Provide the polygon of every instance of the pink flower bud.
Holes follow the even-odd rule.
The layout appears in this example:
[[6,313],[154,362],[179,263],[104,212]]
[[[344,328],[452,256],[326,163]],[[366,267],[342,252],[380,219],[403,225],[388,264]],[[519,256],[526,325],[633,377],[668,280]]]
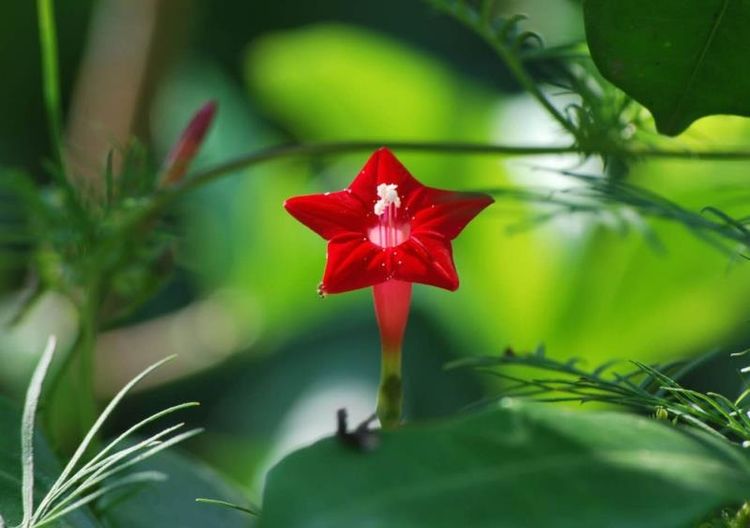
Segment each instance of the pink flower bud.
[[212,123],[216,113],[217,105],[216,101],[210,101],[197,111],[168,155],[164,163],[160,180],[160,187],[165,187],[179,183],[184,177],[192,161],[197,154]]

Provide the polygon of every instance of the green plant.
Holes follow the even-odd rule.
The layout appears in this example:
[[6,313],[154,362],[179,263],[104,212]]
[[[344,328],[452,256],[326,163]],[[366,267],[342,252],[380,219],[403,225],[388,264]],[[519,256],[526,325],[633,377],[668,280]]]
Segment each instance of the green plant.
[[[199,434],[202,429],[194,429],[177,434],[183,423],[166,428],[147,438],[134,441],[135,435],[147,425],[178,411],[198,405],[194,402],[180,404],[160,411],[135,424],[93,455],[88,454],[95,438],[105,422],[130,390],[144,378],[172,358],[167,358],[146,369],[123,388],[112,400],[100,415],[60,474],[40,501],[35,501],[34,495],[35,485],[34,444],[37,410],[44,380],[55,353],[56,339],[51,337],[29,384],[24,408],[21,432],[21,459],[23,467],[22,498],[24,516],[18,528],[34,528],[48,525],[78,509],[121,487],[166,480],[167,475],[154,471],[125,472],[132,466],[149,459],[165,449]],[[4,526],[4,522],[0,516],[0,526]]]
[[[2,262],[19,263],[33,280],[10,324],[21,322],[42,291],[60,292],[75,307],[79,329],[74,346],[61,352],[60,369],[51,369],[46,390],[41,389],[55,349],[51,340],[29,385],[22,425],[22,528],[52,525],[77,512],[96,522],[107,519],[107,499],[119,488],[164,479],[166,474],[149,469],[132,473],[126,469],[199,432],[178,433],[179,426],[169,427],[140,441],[131,439],[142,428],[193,403],[174,406],[145,418],[107,444],[101,437],[103,423],[131,387],[160,364],[153,365],[124,388],[99,416],[93,388],[95,344],[101,332],[128,320],[163,286],[175,266],[179,229],[174,210],[190,194],[241,169],[292,157],[318,158],[381,148],[439,155],[515,156],[570,155],[573,168],[552,170],[566,182],[564,189],[503,184],[482,190],[505,202],[534,204],[511,229],[532,227],[564,216],[614,217],[623,231],[644,218],[678,224],[727,255],[750,254],[750,230],[742,181],[730,189],[735,203],[717,205],[707,198],[697,206],[653,187],[647,177],[633,177],[644,164],[677,159],[696,167],[707,161],[748,162],[748,148],[712,147],[671,138],[700,116],[721,113],[748,115],[744,67],[750,9],[744,2],[585,0],[581,5],[588,38],[548,48],[522,15],[505,12],[505,3],[493,0],[430,0],[431,7],[461,23],[497,55],[498,65],[555,125],[561,142],[547,145],[505,144],[457,141],[395,141],[388,138],[295,143],[264,148],[204,169],[189,170],[217,109],[211,102],[199,110],[163,164],[154,164],[146,148],[134,140],[123,149],[113,149],[94,183],[81,182],[65,161],[54,0],[37,0],[44,98],[51,140],[49,184],[42,187],[22,171],[5,171],[0,186],[17,203],[24,226],[10,225],[0,235]],[[547,356],[541,348],[535,353],[462,359],[450,365],[476,367],[499,378],[501,390],[474,406],[482,412],[380,432],[365,425],[290,455],[270,473],[260,526],[391,526],[522,523],[531,515],[539,526],[683,526],[711,516],[713,525],[746,525],[750,469],[744,448],[750,440],[748,389],[733,397],[683,387],[680,376],[696,364],[607,363],[592,369]],[[34,436],[37,413],[56,451],[69,460],[38,503],[35,499]],[[526,398],[548,401],[580,401],[625,407],[657,420],[599,411],[584,415],[517,401]],[[233,487],[214,486],[194,493],[224,498],[198,500],[257,516],[260,511],[231,496]],[[382,413],[384,425],[397,426],[401,399],[400,363],[388,366],[398,383]],[[407,314],[390,334],[392,352],[399,348]],[[637,224],[646,238],[658,247],[659,239],[645,221]],[[395,180],[388,179],[381,197],[388,208],[401,197],[385,198]],[[412,227],[383,223],[396,239]],[[331,486],[308,486],[310,474],[331,480]],[[424,252],[418,263],[429,269],[438,253]],[[563,514],[544,500],[561,493]],[[444,239],[440,257],[452,266],[451,250]],[[381,286],[383,277],[373,272],[366,285]],[[543,372],[541,377],[507,369],[530,368]],[[577,169],[574,164],[594,160],[596,169]],[[342,261],[352,265],[352,251],[341,251]],[[672,23],[677,11],[691,24]],[[426,229],[428,237],[454,235]],[[138,510],[134,516],[142,522],[152,517]],[[458,281],[450,274],[447,286],[454,288]],[[357,237],[368,232],[363,219]],[[659,16],[642,16],[653,8]]]
[[[594,402],[616,405],[648,413],[660,420],[670,420],[675,424],[680,422],[699,428],[724,440],[744,445],[750,440],[750,421],[746,399],[750,392],[747,388],[733,400],[714,392],[704,393],[686,388],[679,383],[679,379],[700,366],[706,359],[701,357],[692,361],[678,361],[663,365],[647,365],[637,361],[610,361],[591,369],[583,368],[578,360],[560,361],[547,356],[542,346],[528,354],[517,354],[509,349],[503,355],[458,360],[449,364],[447,368],[472,367],[499,377],[508,383],[497,398],[508,397],[531,398],[546,402]],[[535,374],[527,377],[506,372],[511,367],[520,367],[543,373],[541,377]],[[622,371],[623,365],[631,367]]]

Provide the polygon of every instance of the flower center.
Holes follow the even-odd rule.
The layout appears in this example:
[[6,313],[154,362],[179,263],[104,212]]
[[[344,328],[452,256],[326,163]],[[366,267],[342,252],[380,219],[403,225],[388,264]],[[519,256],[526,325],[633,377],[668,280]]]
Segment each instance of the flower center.
[[389,248],[394,247],[402,243],[408,239],[410,232],[410,226],[408,222],[399,221],[397,211],[401,204],[401,200],[397,190],[397,184],[388,184],[384,183],[377,186],[377,194],[379,199],[374,205],[374,212],[378,219],[377,224],[368,230],[368,236],[369,240],[380,247]]
[[399,208],[401,204],[400,198],[397,192],[397,184],[381,184],[377,186],[377,194],[380,199],[374,204],[374,211],[377,216],[381,216],[391,204],[397,208]]

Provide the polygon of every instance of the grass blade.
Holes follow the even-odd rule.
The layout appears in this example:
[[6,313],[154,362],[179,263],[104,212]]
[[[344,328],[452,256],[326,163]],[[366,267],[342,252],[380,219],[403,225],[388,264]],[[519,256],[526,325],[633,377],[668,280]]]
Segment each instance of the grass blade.
[[38,521],[50,505],[51,499],[65,483],[70,475],[78,464],[86,451],[104,423],[127,393],[137,384],[152,372],[167,362],[175,358],[175,356],[170,356],[154,364],[147,368],[125,385],[110,402],[104,410],[86,435],[59,477],[53,485],[34,516],[34,521]]
[[162,482],[168,479],[163,473],[151,471],[142,472],[131,474],[101,488],[67,507],[60,510],[54,510],[37,523],[33,528],[39,528],[55,521],[73,511],[88,504],[102,496],[118,488],[139,483],[152,482]]
[[[131,447],[118,452],[103,460],[98,464],[89,469],[90,475],[80,485],[71,496],[79,494],[89,488],[94,486],[104,478],[103,475],[112,475],[114,472],[105,473],[111,468],[135,453],[142,452],[154,447],[163,445],[162,438],[183,427],[185,424],[177,424],[138,443]],[[69,502],[70,496],[63,500]]]
[[76,489],[56,504],[55,508],[67,503],[83,492],[97,484],[101,479],[100,477],[105,471],[132,454],[152,447],[158,443],[161,438],[181,428],[185,424],[178,424],[148,438],[129,448],[119,451],[112,455],[96,463],[88,463],[62,486],[59,489],[54,495],[49,496],[49,504],[51,505],[66,493],[72,487],[77,485]]
[[[184,409],[198,406],[199,402],[188,402],[182,404],[176,405],[154,414],[132,426],[110,443],[90,460],[72,477],[53,494],[48,497],[48,503],[52,502],[63,494],[84,477],[96,471],[110,460],[123,454],[132,452],[134,448],[129,448],[125,451],[121,451],[104,459],[117,445],[146,425],[175,412]],[[159,434],[158,437],[173,431],[175,429],[171,428],[166,431]],[[153,442],[154,437],[150,438]]]
[[99,475],[96,480],[91,483],[93,484],[103,481],[127,468],[145,460],[170,447],[202,433],[204,429],[196,428],[171,438],[158,444],[130,459]]
[[198,498],[196,502],[204,504],[208,504],[227,508],[232,509],[254,516],[259,516],[261,512],[259,508],[255,507],[245,507],[225,501],[221,500],[212,499]]
[[93,465],[109,453],[114,447],[146,425],[175,412],[183,409],[195,407],[201,405],[197,402],[189,402],[177,405],[176,405],[163,410],[150,416],[134,425],[127,430],[110,443],[90,461],[87,465]]
[[21,435],[22,481],[22,496],[23,518],[21,525],[24,528],[30,528],[32,519],[34,506],[34,447],[33,442],[36,413],[43,383],[54,354],[56,346],[56,336],[50,336],[41,358],[33,374],[27,391],[22,420]]
[[734,403],[735,405],[739,407],[740,405],[749,394],[750,396],[750,389],[745,389],[737,398]]
[[43,512],[42,517],[43,518],[63,508],[83,491],[104,482],[108,479],[120,473],[129,467],[148,459],[160,452],[201,433],[203,429],[197,428],[173,437],[161,443],[151,444],[145,445],[148,449],[118,465],[108,471],[99,472],[95,475],[93,475],[79,488],[56,504],[49,514]]

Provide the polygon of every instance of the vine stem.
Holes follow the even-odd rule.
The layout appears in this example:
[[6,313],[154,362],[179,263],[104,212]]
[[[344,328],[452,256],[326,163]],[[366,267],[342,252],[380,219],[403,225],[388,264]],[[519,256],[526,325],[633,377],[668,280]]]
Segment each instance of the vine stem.
[[532,96],[537,100],[553,119],[559,123],[572,137],[579,141],[579,137],[578,130],[574,124],[564,116],[562,112],[557,108],[550,101],[528,73],[522,64],[512,52],[500,44],[483,30],[481,34],[485,41],[492,47],[505,63],[520,85]]
[[[395,150],[441,154],[455,154],[508,156],[533,156],[546,155],[583,154],[577,146],[539,146],[460,142],[443,142],[359,140],[294,144],[273,146],[255,151],[201,171],[195,172],[180,185],[164,189],[144,211],[133,219],[133,225],[141,225],[152,220],[161,211],[185,194],[239,170],[245,169],[264,163],[286,158],[308,156],[335,155],[373,150],[385,146]],[[750,150],[732,150],[694,151],[682,149],[665,149],[633,146],[631,147],[603,148],[591,153],[599,155],[617,155],[635,158],[668,159],[683,159],[713,161],[735,161],[750,160]]]
[[579,152],[575,146],[517,146],[461,142],[382,141],[372,140],[352,141],[309,143],[276,146],[254,152],[208,169],[196,173],[175,191],[184,192],[196,187],[201,186],[228,173],[260,163],[286,157],[327,155],[328,154],[341,154],[362,151],[372,151],[384,146],[396,150],[453,154],[481,154],[522,156],[526,155],[569,154]]
[[567,119],[561,111],[554,106],[527,71],[512,49],[500,42],[493,33],[491,25],[491,12],[494,7],[494,2],[490,0],[485,0],[481,20],[471,19],[467,16],[466,12],[458,8],[449,12],[466,26],[480,35],[485,42],[494,50],[523,89],[536,99],[552,118],[556,121],[578,142],[580,139],[578,131],[574,123]]
[[264,148],[204,170],[195,173],[178,185],[165,188],[143,212],[131,219],[131,226],[136,227],[150,223],[163,210],[176,200],[189,192],[239,170],[245,169],[262,163],[293,157],[341,154],[365,151],[372,151],[384,146],[397,150],[438,153],[506,155],[511,156],[554,154],[569,154],[578,152],[575,146],[516,146],[479,143],[454,142],[387,141],[369,140],[343,141],[281,145]]

